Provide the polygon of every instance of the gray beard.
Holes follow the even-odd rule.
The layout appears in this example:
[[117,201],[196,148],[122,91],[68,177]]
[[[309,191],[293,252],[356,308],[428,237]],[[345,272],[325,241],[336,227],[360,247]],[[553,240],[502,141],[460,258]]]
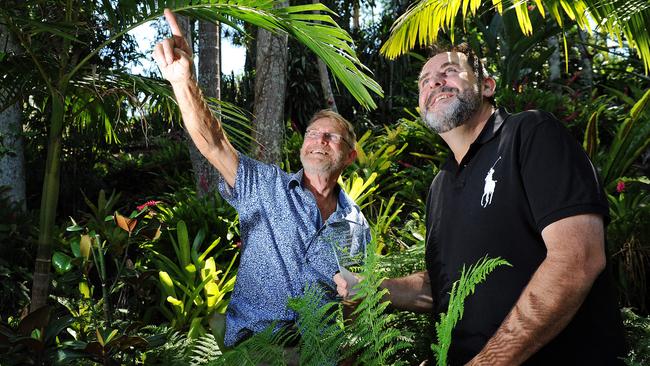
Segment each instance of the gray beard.
[[334,172],[338,170],[343,170],[342,168],[343,164],[342,159],[336,159],[325,164],[313,164],[309,162],[304,162],[302,155],[300,158],[304,171],[313,174],[325,174],[330,175]]
[[[422,111],[422,118],[428,127],[438,134],[446,132],[464,124],[480,107],[482,101],[477,92],[472,89],[468,89],[461,94],[457,94],[455,100],[442,110],[436,111],[428,109]],[[448,90],[443,89],[442,92],[449,91],[458,91],[454,88],[447,88]],[[430,103],[427,100],[427,105]]]

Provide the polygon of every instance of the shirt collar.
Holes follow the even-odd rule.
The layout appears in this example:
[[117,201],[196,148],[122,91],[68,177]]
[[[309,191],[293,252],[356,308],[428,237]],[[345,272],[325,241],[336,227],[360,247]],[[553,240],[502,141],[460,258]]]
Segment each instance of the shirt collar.
[[303,179],[304,169],[300,169],[299,171],[291,175],[286,187],[290,189],[298,185],[302,188],[304,188],[303,183]]
[[[328,221],[331,219],[338,220],[345,218],[351,211],[354,204],[352,200],[342,188],[338,185],[334,187],[338,191],[337,206],[336,211],[332,215]],[[305,188],[303,183],[304,169],[300,169],[299,171],[291,175],[289,180],[287,184],[287,188],[290,189],[294,188],[298,186],[303,189]]]
[[494,111],[488,120],[482,131],[477,138],[475,142],[482,145],[489,141],[497,135],[506,119],[509,117],[509,113],[502,106]]

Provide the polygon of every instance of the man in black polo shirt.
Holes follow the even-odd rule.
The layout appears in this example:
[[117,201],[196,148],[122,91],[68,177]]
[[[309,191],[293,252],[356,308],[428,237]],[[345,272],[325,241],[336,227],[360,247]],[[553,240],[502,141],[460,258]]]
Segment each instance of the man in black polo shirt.
[[[414,311],[433,311],[434,315],[447,310],[452,283],[458,279],[463,265],[469,266],[486,255],[507,259],[513,266],[497,268],[466,301],[464,316],[455,329],[448,358],[451,365],[602,365],[623,364],[619,358],[624,355],[622,327],[606,264],[604,227],[608,217],[607,201],[594,169],[586,154],[561,123],[550,114],[540,111],[529,111],[512,115],[494,106],[495,80],[485,74],[479,59],[464,44],[447,52],[438,53],[424,65],[419,81],[419,105],[424,122],[441,136],[450,147],[452,154],[432,183],[427,202],[426,271],[401,278],[385,280],[382,286],[390,291],[389,299],[394,307]],[[348,295],[348,286],[339,274],[335,279],[341,296]]]

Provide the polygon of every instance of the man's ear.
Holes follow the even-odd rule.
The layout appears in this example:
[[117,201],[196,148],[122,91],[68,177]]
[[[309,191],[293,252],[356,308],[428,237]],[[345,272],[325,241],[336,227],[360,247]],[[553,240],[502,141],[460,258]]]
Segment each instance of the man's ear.
[[353,163],[356,159],[357,155],[357,153],[356,149],[352,148],[349,152],[346,161],[346,166],[348,166]]
[[490,97],[494,96],[496,87],[496,80],[491,77],[488,77],[484,78],[482,86],[483,88],[482,92],[482,96],[486,97]]

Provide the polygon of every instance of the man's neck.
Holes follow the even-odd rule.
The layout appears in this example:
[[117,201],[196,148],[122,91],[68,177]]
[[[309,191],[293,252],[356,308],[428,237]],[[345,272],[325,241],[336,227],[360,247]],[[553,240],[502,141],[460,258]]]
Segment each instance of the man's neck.
[[336,209],[338,199],[337,190],[337,181],[339,174],[326,174],[310,173],[304,170],[303,177],[303,183],[305,187],[311,191],[315,198],[318,207],[320,211],[323,222],[325,222]]
[[495,109],[490,103],[484,102],[475,114],[467,121],[462,125],[451,130],[440,134],[443,139],[448,145],[452,151],[455,159],[459,165],[469,149],[470,145],[474,142],[481,132],[492,114],[494,113]]

